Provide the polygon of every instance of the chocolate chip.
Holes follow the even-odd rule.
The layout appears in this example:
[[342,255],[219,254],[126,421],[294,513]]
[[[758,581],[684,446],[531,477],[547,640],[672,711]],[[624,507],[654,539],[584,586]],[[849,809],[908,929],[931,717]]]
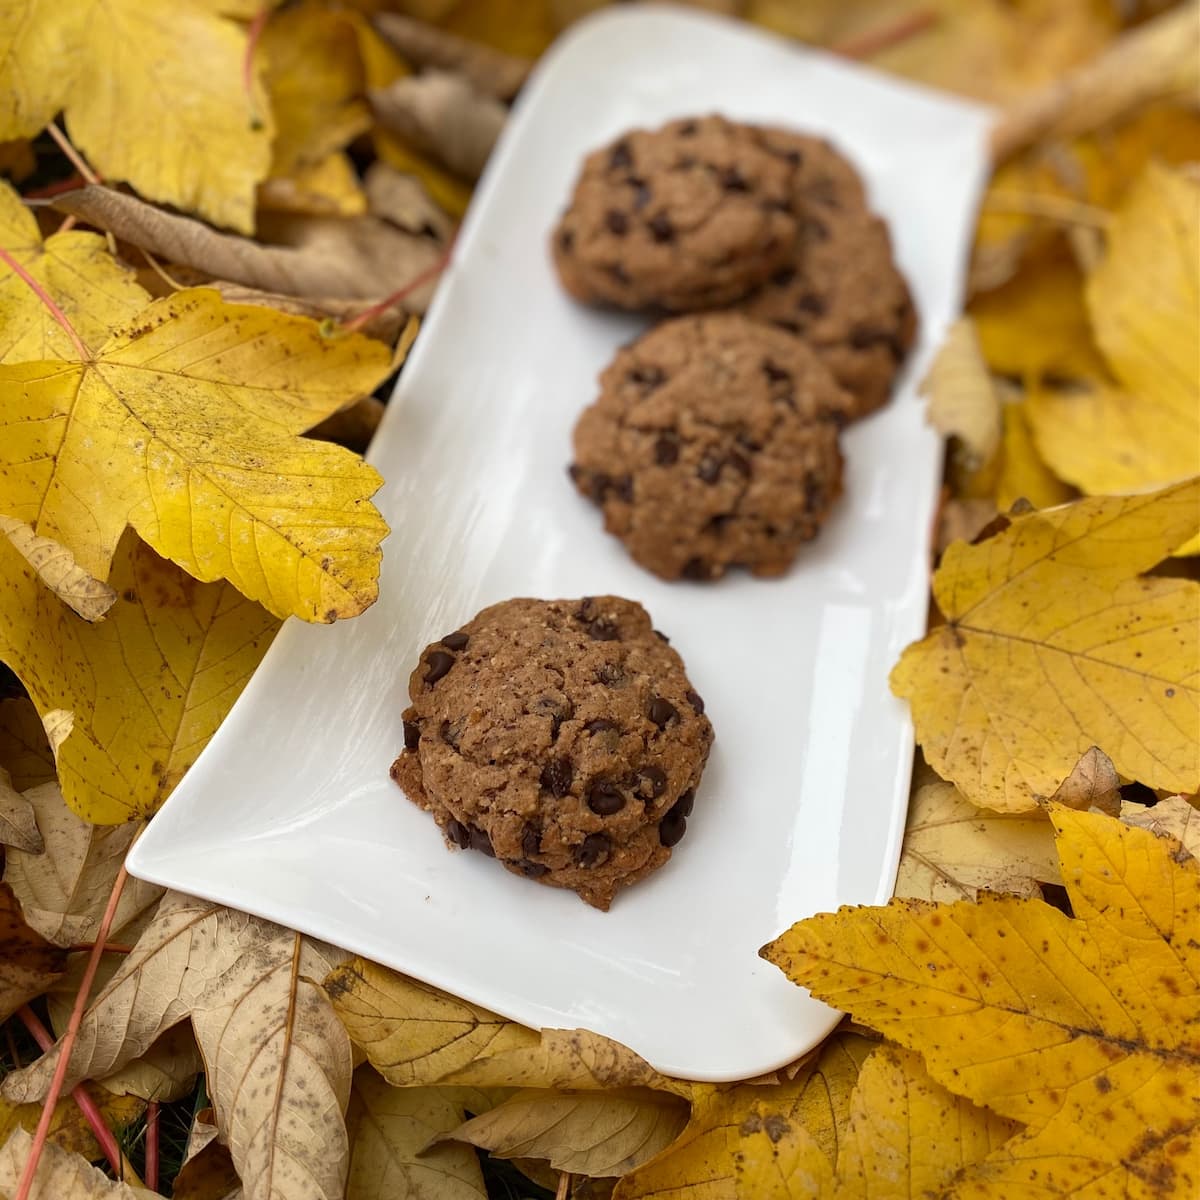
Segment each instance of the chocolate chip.
[[676,435],[670,434],[662,434],[656,440],[654,447],[655,462],[659,465],[670,465],[675,463],[679,456],[679,441]]
[[693,690],[687,690],[685,696],[697,715],[702,715],[705,710],[705,705],[701,696]]
[[722,188],[727,191],[749,191],[749,185],[736,167],[729,167],[721,170],[718,177]]
[[587,625],[587,631],[592,640],[603,641],[615,641],[620,639],[620,633],[618,625],[613,621],[599,616]]
[[764,359],[761,364],[761,368],[769,383],[782,383],[793,384],[793,376],[790,371],[777,365],[769,359]]
[[577,485],[584,473],[582,467],[573,462],[568,465],[567,470],[570,479]]
[[526,876],[530,878],[539,878],[548,873],[549,869],[546,865],[526,859],[515,860],[514,865]]
[[574,768],[570,758],[555,758],[546,763],[540,774],[540,786],[557,798],[562,798],[569,793],[574,773]]
[[470,640],[470,636],[464,632],[458,631],[445,636],[442,640],[442,645],[453,651],[460,651],[466,648]]
[[828,226],[817,218],[805,217],[801,224],[801,235],[820,241],[827,241],[831,235]]
[[612,263],[605,268],[608,274],[617,282],[623,285],[628,285],[630,282],[630,278],[621,263]]
[[770,282],[775,285],[781,287],[785,287],[791,284],[795,278],[797,273],[796,268],[792,266],[784,266],[773,273],[770,278]]
[[628,219],[625,214],[618,210],[613,209],[606,212],[605,222],[609,231],[617,235],[624,235],[628,229]]
[[461,722],[452,723],[444,718],[439,725],[439,736],[443,743],[449,745],[457,751],[461,736]]
[[711,569],[709,565],[703,558],[693,557],[686,561],[681,570],[682,577],[692,580],[707,580],[711,578]]
[[611,477],[602,472],[596,472],[591,476],[586,485],[589,496],[595,504],[603,504],[608,491],[612,485]]
[[736,451],[731,451],[727,458],[727,462],[744,477],[749,477],[752,471],[751,463],[748,459]]
[[595,674],[596,680],[603,685],[612,687],[622,685],[625,681],[625,675],[621,668],[615,664],[605,663],[598,668]]
[[659,243],[671,242],[675,236],[675,228],[667,216],[662,213],[658,213],[648,221],[648,227],[655,241]]
[[679,843],[686,832],[686,817],[675,809],[671,809],[662,819],[659,825],[659,833],[660,843],[667,848],[671,848]]
[[470,846],[489,857],[495,857],[495,852],[487,832],[478,826],[472,824],[467,827]]
[[804,487],[805,508],[810,514],[824,509],[826,501],[826,491],[821,481],[813,472],[805,472]]
[[416,751],[418,747],[421,732],[419,723],[415,721],[404,720],[403,725],[404,741],[405,749],[409,751]]
[[859,324],[852,327],[848,339],[851,346],[856,349],[866,349],[878,344],[887,342],[891,337],[887,332],[875,326]]
[[667,783],[667,775],[663,769],[653,764],[648,764],[638,769],[633,778],[633,788],[636,794],[647,802],[659,798],[665,790]]
[[441,650],[436,650],[429,655],[426,661],[427,672],[424,678],[427,686],[433,686],[448,673],[456,661],[453,655]]
[[659,630],[655,629],[651,631],[657,637],[666,644],[670,644],[670,638]]
[[685,170],[689,170],[697,165],[697,159],[691,155],[682,155],[677,157],[671,169],[676,171]]
[[627,375],[629,380],[642,386],[649,390],[655,388],[663,383],[666,377],[665,372],[659,367],[652,365],[640,365],[630,370]]
[[588,868],[599,865],[609,857],[612,844],[608,835],[604,833],[592,833],[587,836],[577,850],[576,857],[579,865]]
[[591,786],[588,796],[588,807],[596,814],[602,816],[610,816],[622,810],[626,803],[626,797],[618,785],[609,780],[597,780]]
[[734,514],[728,513],[721,513],[715,515],[708,519],[705,528],[715,534],[721,534],[733,519]]
[[794,166],[800,165],[803,160],[803,154],[801,150],[793,148],[783,152],[783,156],[785,160]]
[[614,484],[614,489],[620,499],[626,503],[632,503],[634,499],[634,489],[633,480],[631,475],[626,474],[618,478]]
[[633,160],[630,145],[622,139],[613,148],[609,157],[609,169],[617,169],[630,166]]
[[561,250],[565,252],[570,252],[574,243],[574,233],[570,230],[563,230],[559,236],[559,245]]
[[719,480],[724,463],[724,458],[712,452],[706,452],[699,464],[696,471],[697,476],[705,483],[711,485],[716,484]]
[[647,711],[650,720],[663,730],[672,719],[677,719],[679,715],[677,710],[667,699],[660,697],[656,697],[651,700]]
[[698,131],[698,123],[689,119],[679,126],[677,131],[679,136],[684,137],[690,137],[695,135]]
[[682,793],[671,811],[677,813],[683,817],[687,817],[691,815],[694,806],[695,794],[693,789],[689,789]]
[[823,316],[827,310],[827,304],[823,297],[815,293],[805,292],[797,299],[796,306],[799,310],[813,316]]
[[650,201],[652,197],[652,191],[645,181],[635,177],[630,177],[626,182],[633,186],[634,190],[632,204],[634,211],[641,211]]
[[461,849],[466,849],[470,845],[471,839],[467,827],[457,820],[452,818],[446,822],[445,831],[448,837]]
[[526,824],[522,834],[522,852],[528,858],[540,853],[541,837],[541,829],[531,824]]
[[586,722],[583,727],[585,732],[593,735],[600,733],[619,730],[620,726],[617,722],[604,718],[599,718]]

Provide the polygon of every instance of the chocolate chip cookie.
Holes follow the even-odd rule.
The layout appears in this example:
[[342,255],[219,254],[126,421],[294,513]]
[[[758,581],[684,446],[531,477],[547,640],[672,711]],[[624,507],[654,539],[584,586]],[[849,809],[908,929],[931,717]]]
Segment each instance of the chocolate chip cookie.
[[803,337],[817,352],[839,382],[855,399],[854,416],[861,416],[884,404],[916,334],[916,316],[907,284],[895,264],[887,225],[869,211],[860,179],[851,164],[825,141],[784,131],[767,129],[759,131],[762,146],[792,166],[792,205],[800,226],[790,261],[774,269],[768,281],[739,306],[745,313]]
[[568,207],[552,236],[552,252],[562,283],[571,294],[585,301],[631,309],[652,308],[681,311],[710,307],[738,300],[791,258],[797,232],[791,197],[793,166],[783,154],[768,152],[754,131],[717,116],[675,120],[655,131],[635,130],[588,156]]
[[403,715],[405,749],[392,766],[392,775],[411,799],[434,815],[449,844],[497,858],[508,870],[548,885],[574,890],[590,905],[607,911],[615,893],[663,865],[684,834],[714,734],[702,701],[689,682],[682,661],[638,603],[610,596],[572,600],[513,599],[487,608],[466,624],[425,649],[408,685],[412,705]]
[[574,430],[574,462],[569,469],[579,491],[602,508],[607,530],[623,541],[636,561],[666,579],[714,580],[735,564],[767,577],[785,572],[803,543],[815,536],[841,490],[842,464],[837,428],[853,405],[811,349],[797,338],[734,312],[683,316],[664,322],[619,352],[600,377],[600,396],[581,416]]

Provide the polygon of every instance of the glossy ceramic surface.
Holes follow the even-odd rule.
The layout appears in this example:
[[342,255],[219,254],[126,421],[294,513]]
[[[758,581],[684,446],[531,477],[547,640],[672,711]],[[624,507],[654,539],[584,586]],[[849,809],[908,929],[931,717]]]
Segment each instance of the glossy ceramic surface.
[[[878,903],[889,895],[901,838],[913,743],[905,707],[887,691],[889,667],[926,624],[927,546],[939,470],[939,440],[925,427],[915,385],[942,330],[958,309],[975,203],[984,178],[986,112],[693,11],[612,9],[577,26],[544,60],[522,98],[469,211],[454,258],[370,455],[388,481],[378,500],[393,531],[385,547],[380,601],[361,618],[325,628],[289,621],[225,724],[130,854],[133,874],[250,911],[361,953],[532,1026],[588,1028],[632,1046],[663,1072],[710,1081],[748,1077],[794,1058],[821,1038],[837,1017],[756,956],[760,946],[799,918],[846,903]],[[852,154],[867,178],[873,203],[889,220],[922,317],[921,343],[890,407],[847,432],[848,493],[819,539],[784,580],[732,577],[716,585],[665,584],[636,567],[565,478],[571,427],[612,350],[643,327],[639,319],[583,309],[556,286],[545,245],[584,152],[630,126],[710,110],[825,132]],[[401,743],[406,678],[421,647],[488,604],[510,596],[575,597],[604,591],[640,599],[683,655],[718,735],[686,838],[667,867],[598,913],[567,893],[528,883],[476,853],[448,853],[434,825],[387,778]]]

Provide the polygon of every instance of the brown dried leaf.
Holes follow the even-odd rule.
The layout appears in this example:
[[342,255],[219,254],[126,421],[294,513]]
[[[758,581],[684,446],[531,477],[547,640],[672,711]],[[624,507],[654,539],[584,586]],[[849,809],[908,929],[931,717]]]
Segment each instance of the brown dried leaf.
[[977,898],[982,889],[1024,896],[1040,896],[1038,881],[1061,884],[1052,828],[1043,811],[1004,813],[974,807],[952,784],[940,781],[918,788],[912,797],[903,850],[894,895],[942,902]]
[[947,330],[942,344],[921,386],[921,392],[928,400],[927,417],[931,424],[946,437],[957,437],[970,458],[970,470],[978,470],[993,459],[1000,446],[1002,430],[1001,400],[990,376],[973,323],[970,318],[962,317]]
[[20,793],[55,778],[55,762],[43,724],[32,701],[23,696],[0,700],[0,762],[10,773],[12,786]]
[[33,807],[28,798],[13,787],[9,772],[0,765],[0,843],[13,849],[33,854],[41,854],[45,848],[43,839],[38,827]]
[[400,172],[383,162],[376,162],[368,169],[364,182],[368,206],[371,213],[384,219],[410,234],[430,237],[442,244],[454,233],[455,221],[435,203],[423,184],[417,177]]
[[116,592],[107,584],[95,578],[80,566],[69,549],[53,539],[37,535],[31,526],[14,518],[0,515],[0,535],[6,536],[50,591],[85,621],[98,621],[116,602]]
[[1168,835],[1176,838],[1187,852],[1194,858],[1200,859],[1200,811],[1197,807],[1200,802],[1197,798],[1188,799],[1182,796],[1172,796],[1150,807],[1126,801],[1122,801],[1120,817],[1127,824],[1143,828],[1160,835]]
[[340,410],[309,431],[309,435],[337,443],[359,453],[365,452],[378,427],[386,408],[382,401],[373,396],[366,396],[347,408]]
[[1096,808],[1111,816],[1119,816],[1121,807],[1120,781],[1111,759],[1097,747],[1093,746],[1083,754],[1051,798],[1051,800],[1081,810]]
[[[66,952],[48,942],[26,924],[12,889],[6,884],[0,884],[0,1020],[6,1019],[23,1004],[41,994],[66,968]],[[8,1097],[22,1100],[26,1097]]]
[[421,67],[432,67],[455,71],[465,77],[479,91],[502,100],[510,100],[519,90],[532,67],[532,60],[502,52],[477,41],[470,40],[436,28],[425,22],[395,13],[381,13],[375,19],[375,29],[409,61]]
[[[98,186],[89,186],[54,198],[55,207],[112,233],[173,263],[181,263],[261,290],[315,298],[379,299],[400,288],[436,260],[437,250],[424,240],[412,237],[370,216],[343,219],[264,214],[263,230],[285,244],[269,245],[217,231],[195,219],[166,212],[131,196]],[[409,297],[409,307],[415,310],[427,303],[432,290],[431,284]]]
[[[33,1180],[28,1200],[148,1200],[156,1200],[158,1194],[111,1179],[80,1156],[49,1143],[44,1146]],[[22,1128],[14,1130],[0,1152],[0,1194],[14,1196],[33,1142],[30,1134]]]
[[646,1089],[617,1089],[583,1092],[530,1089],[520,1091],[508,1101],[442,1135],[439,1141],[462,1141],[487,1150],[500,1157],[545,1160],[556,1170],[603,1178],[624,1175],[667,1148],[677,1138],[687,1123],[688,1105],[681,1098]]
[[476,1156],[468,1147],[451,1144],[430,1146],[431,1141],[463,1122],[464,1111],[458,1089],[392,1087],[366,1066],[356,1071],[346,1120],[352,1146],[346,1200],[390,1200],[397,1196],[426,1197],[438,1200],[486,1200],[487,1192]]
[[[347,321],[352,320],[374,304],[366,301],[325,298],[305,298],[264,291],[231,281],[219,280],[211,284],[228,303],[258,305],[290,314],[318,320]],[[396,343],[412,315],[404,307],[405,301],[374,315],[359,330],[366,335],[392,345]]]
[[189,1022],[180,1022],[160,1036],[145,1054],[127,1063],[118,1070],[96,1081],[99,1086],[114,1094],[135,1096],[143,1100],[171,1103],[193,1092],[197,1076],[204,1070],[204,1063]]
[[421,75],[401,78],[386,88],[371,91],[370,99],[376,118],[382,125],[417,149],[432,155],[457,175],[472,181],[479,177],[507,119],[507,109],[497,100],[477,92],[462,75],[434,70]]
[[[67,806],[57,783],[48,783],[26,792],[45,842],[45,854],[12,850],[7,857],[4,879],[12,888],[31,927],[54,944],[65,947],[94,940],[116,876],[140,825],[134,823],[100,828],[84,820]],[[163,888],[130,877],[124,888],[111,926],[110,939],[119,942],[126,927],[153,907],[163,895]]]

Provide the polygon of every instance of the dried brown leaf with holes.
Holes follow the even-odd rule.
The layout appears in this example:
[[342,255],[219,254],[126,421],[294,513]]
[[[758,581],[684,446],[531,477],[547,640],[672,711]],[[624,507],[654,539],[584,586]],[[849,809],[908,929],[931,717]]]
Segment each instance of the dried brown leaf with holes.
[[9,855],[14,850],[36,855],[42,854],[46,846],[38,826],[34,809],[28,798],[13,786],[11,775],[0,764],[0,844],[9,847]]

